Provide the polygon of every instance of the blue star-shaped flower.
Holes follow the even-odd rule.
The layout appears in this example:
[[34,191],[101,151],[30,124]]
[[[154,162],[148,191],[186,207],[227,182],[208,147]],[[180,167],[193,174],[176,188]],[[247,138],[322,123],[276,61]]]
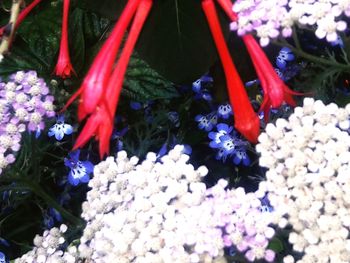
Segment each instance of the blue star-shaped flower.
[[220,137],[224,135],[226,135],[232,132],[233,128],[233,127],[226,125],[228,124],[223,123],[219,123],[216,127],[217,128],[217,132],[210,132],[208,135],[208,137],[212,140],[209,144],[210,147],[213,148],[217,148],[221,147],[221,142]]
[[123,148],[123,140],[122,140],[124,135],[126,134],[129,128],[127,127],[129,126],[127,126],[122,129],[123,130],[117,131],[116,130],[113,132],[112,139],[113,139],[117,141],[116,144],[116,149],[117,151],[121,151]]
[[90,175],[93,171],[94,166],[93,165],[90,161],[81,161],[79,160],[80,150],[75,150],[77,151],[71,152],[69,155],[69,159],[65,158],[64,161],[65,166],[70,168],[70,171],[68,175],[68,181],[71,185],[76,186],[80,183],[88,183],[90,179]]
[[195,117],[195,121],[199,122],[198,123],[198,127],[199,129],[203,129],[206,131],[211,131],[213,128],[217,123],[217,116],[215,112],[213,112],[205,116],[200,114]]
[[212,101],[212,97],[208,90],[207,91],[204,87],[203,89],[203,84],[214,82],[213,81],[212,77],[205,75],[200,78],[200,79],[197,80],[192,83],[192,89],[194,93],[195,91],[195,95],[194,99],[203,99],[206,101]]
[[230,115],[234,114],[233,113],[232,110],[231,105],[227,103],[228,104],[223,104],[219,106],[217,112],[218,116],[224,119],[228,119]]
[[64,121],[64,117],[63,115],[59,115],[57,118],[56,124],[55,124],[49,129],[48,134],[49,137],[55,136],[56,140],[60,141],[63,139],[64,135],[68,135],[72,134],[73,130],[73,128],[70,124],[66,124]]
[[237,150],[234,155],[233,160],[234,164],[238,165],[238,164],[242,163],[245,166],[249,166],[251,162],[250,159],[245,150],[241,149],[242,150]]
[[6,257],[4,253],[2,252],[0,252],[0,263],[7,263]]
[[295,58],[294,54],[293,54],[291,49],[287,47],[283,47],[280,51],[277,57],[276,58],[276,64],[278,68],[283,69],[286,67],[287,63],[288,62],[293,61]]
[[224,153],[226,156],[231,154],[235,152],[237,145],[233,136],[227,134],[220,137],[220,142],[221,140],[220,146],[224,151]]

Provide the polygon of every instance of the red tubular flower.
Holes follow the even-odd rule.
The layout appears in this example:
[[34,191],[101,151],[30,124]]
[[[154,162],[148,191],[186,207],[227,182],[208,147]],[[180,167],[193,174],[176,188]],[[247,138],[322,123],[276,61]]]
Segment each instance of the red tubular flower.
[[296,106],[296,103],[291,95],[300,95],[300,93],[295,92],[289,89],[287,85],[281,80],[272,66],[269,60],[255,39],[250,35],[246,35],[243,39],[244,42],[250,55],[258,76],[261,82],[262,87],[264,92],[264,99],[260,109],[264,111],[266,120],[267,119],[270,108],[278,108],[285,102],[292,106]]
[[[29,4],[26,8],[21,11],[18,17],[15,25],[15,29],[17,28],[26,17],[32,10],[33,8],[41,2],[41,0],[34,0],[33,2]],[[4,33],[4,29],[5,31],[6,26],[4,26],[0,28],[0,38]]]
[[82,146],[91,138],[93,134],[96,134],[100,142],[99,149],[101,160],[109,151],[110,138],[113,128],[113,122],[124,78],[131,55],[140,33],[153,3],[153,0],[142,0],[139,5],[125,44],[118,61],[109,80],[105,93],[96,110],[89,118],[86,124],[78,138],[74,147],[74,149],[80,148]]
[[63,109],[64,111],[79,95],[83,95],[80,102],[78,116],[80,120],[84,119],[90,113],[94,112],[102,97],[105,91],[104,89],[108,84],[108,79],[109,79],[113,68],[113,64],[115,60],[125,32],[141,0],[129,0],[110,35],[95,58],[80,88],[68,101]]
[[207,18],[209,26],[215,42],[220,58],[222,62],[226,78],[230,101],[234,112],[235,122],[235,128],[252,143],[256,143],[260,130],[260,121],[253,109],[243,84],[233,63],[224,38],[216,12],[213,0],[204,0],[202,3],[202,7]]
[[[268,118],[269,111],[271,107],[276,108],[280,107],[284,101],[292,106],[296,105],[292,95],[303,95],[301,94],[290,90],[278,76],[266,55],[260,46],[254,38],[250,35],[245,35],[242,37],[252,60],[255,69],[259,79],[264,92],[264,99],[260,110],[264,111],[265,120]],[[227,15],[233,21],[237,20],[237,16],[232,9],[233,5],[231,0],[217,0],[220,5]]]
[[60,48],[59,52],[58,61],[54,70],[55,75],[59,76],[62,78],[66,78],[71,76],[72,72],[75,74],[74,70],[71,63],[70,59],[68,43],[68,20],[69,10],[70,0],[64,0],[63,3],[63,17],[62,22],[61,37]]

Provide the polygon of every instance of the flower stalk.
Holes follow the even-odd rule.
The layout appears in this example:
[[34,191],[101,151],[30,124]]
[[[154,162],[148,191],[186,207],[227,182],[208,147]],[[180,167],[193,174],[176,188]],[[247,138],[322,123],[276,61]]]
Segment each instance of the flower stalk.
[[233,63],[222,32],[215,8],[213,0],[204,0],[202,3],[202,7],[206,16],[212,34],[223,66],[226,78],[229,96],[235,118],[235,128],[252,143],[256,143],[260,130],[260,123],[257,115],[253,109],[243,84],[237,71]]

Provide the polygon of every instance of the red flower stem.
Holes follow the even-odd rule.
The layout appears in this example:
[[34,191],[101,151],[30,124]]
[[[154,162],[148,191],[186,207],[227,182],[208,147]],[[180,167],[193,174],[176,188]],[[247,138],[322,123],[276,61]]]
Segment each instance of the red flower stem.
[[82,96],[83,104],[87,113],[91,113],[95,108],[102,97],[103,93],[103,89],[108,85],[108,80],[112,71],[112,68],[124,36],[126,30],[132,18],[135,13],[136,9],[140,2],[140,0],[129,0],[120,17],[115,27],[108,38],[98,54],[88,74],[92,74],[91,71],[95,71],[94,77],[88,81],[93,81],[95,85],[88,85]]
[[129,0],[110,35],[95,58],[79,90],[74,94],[72,96],[61,111],[66,110],[69,105],[83,92],[82,97],[82,107],[84,111],[80,119],[84,118],[86,114],[90,113],[95,109],[103,94],[104,88],[108,84],[108,80],[112,71],[113,64],[115,60],[121,43],[125,32],[141,0]]
[[[34,7],[38,5],[41,1],[42,0],[34,0],[33,2],[29,4],[26,8],[22,10],[18,16],[15,26],[15,31],[21,23],[32,10]],[[4,31],[6,27],[6,25],[0,28],[0,38],[4,33]]]
[[109,145],[113,127],[113,121],[118,102],[122,87],[123,81],[131,55],[140,33],[151,8],[153,1],[151,0],[142,0],[138,8],[127,39],[118,61],[109,79],[104,98],[104,101],[100,103],[96,110],[88,120],[85,126],[77,139],[73,149],[82,147],[96,131],[99,141],[100,140],[99,150],[101,159],[109,152]]
[[232,21],[236,21],[237,19],[237,14],[232,10],[233,4],[231,1],[232,0],[217,0],[217,1],[226,14],[231,20]]
[[213,0],[204,0],[202,3],[202,7],[207,18],[209,26],[215,42],[225,73],[230,101],[233,108],[235,119],[235,128],[242,133],[246,138],[252,142],[256,142],[259,131],[259,120],[251,105],[250,101],[239,75],[233,63],[224,38],[216,12]]
[[[124,78],[128,65],[131,56],[138,38],[140,34],[146,19],[149,13],[153,3],[153,0],[142,0],[138,8],[132,25],[127,39],[119,59],[113,72],[109,80],[105,98],[108,109],[112,116],[112,121],[113,121],[122,88]],[[107,148],[109,144],[111,133],[106,135],[106,129],[100,130],[100,154],[104,155],[104,154],[109,152]]]
[[68,20],[69,12],[70,0],[64,0],[63,3],[63,16],[61,30],[61,41],[60,45],[62,48],[62,46],[66,49],[65,51],[69,57],[68,40]]

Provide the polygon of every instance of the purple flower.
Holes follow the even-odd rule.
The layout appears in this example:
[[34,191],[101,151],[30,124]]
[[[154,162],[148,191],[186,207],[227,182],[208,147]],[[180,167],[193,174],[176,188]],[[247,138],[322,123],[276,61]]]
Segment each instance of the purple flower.
[[236,149],[238,145],[236,143],[236,138],[230,135],[227,134],[220,137],[220,146],[224,151],[224,155],[228,156],[229,155],[233,153]]
[[112,139],[117,140],[116,147],[117,151],[121,151],[123,148],[123,140],[122,142],[123,137],[127,132],[129,128],[127,127],[129,126],[126,127],[119,131],[114,131],[113,136],[112,134]]
[[217,113],[218,117],[220,117],[224,119],[228,119],[230,115],[233,115],[232,109],[230,104],[226,103],[227,104],[220,105],[218,108]]
[[241,149],[242,150],[237,150],[234,155],[233,160],[234,164],[238,165],[238,164],[242,163],[245,166],[249,166],[251,162],[251,161],[245,150]]
[[198,123],[198,127],[199,129],[203,129],[206,131],[211,131],[217,123],[217,117],[216,112],[212,112],[205,116],[200,114],[195,117],[195,121],[199,122]]
[[49,129],[48,134],[49,137],[55,136],[56,140],[60,141],[63,139],[64,135],[69,135],[73,133],[73,128],[70,124],[66,124],[64,120],[64,115],[58,115],[57,118],[56,123]]
[[233,128],[232,126],[228,126],[228,125],[224,123],[220,123],[215,127],[217,128],[217,132],[210,132],[208,135],[208,137],[212,140],[209,144],[210,147],[213,148],[218,148],[221,146],[221,142],[220,137],[224,135],[230,134],[232,132]]
[[192,89],[195,94],[194,100],[195,99],[203,99],[206,101],[212,101],[212,97],[208,90],[204,86],[211,85],[213,81],[212,77],[208,76],[209,75],[204,75],[199,79],[192,83]]
[[0,252],[0,263],[7,263],[6,257],[4,253],[2,252]]
[[281,69],[285,69],[288,62],[292,61],[296,58],[295,57],[291,50],[287,47],[283,47],[280,51],[277,57],[276,58],[276,63],[277,67]]
[[142,104],[139,102],[134,101],[130,101],[130,105],[131,109],[135,110],[139,110],[143,108]]
[[79,160],[80,150],[76,150],[76,151],[70,153],[68,159],[66,158],[64,159],[64,163],[66,167],[70,168],[70,171],[68,175],[68,181],[71,185],[76,186],[80,183],[88,183],[90,179],[89,175],[93,172],[93,168],[94,168],[93,164],[89,161],[81,161]]

